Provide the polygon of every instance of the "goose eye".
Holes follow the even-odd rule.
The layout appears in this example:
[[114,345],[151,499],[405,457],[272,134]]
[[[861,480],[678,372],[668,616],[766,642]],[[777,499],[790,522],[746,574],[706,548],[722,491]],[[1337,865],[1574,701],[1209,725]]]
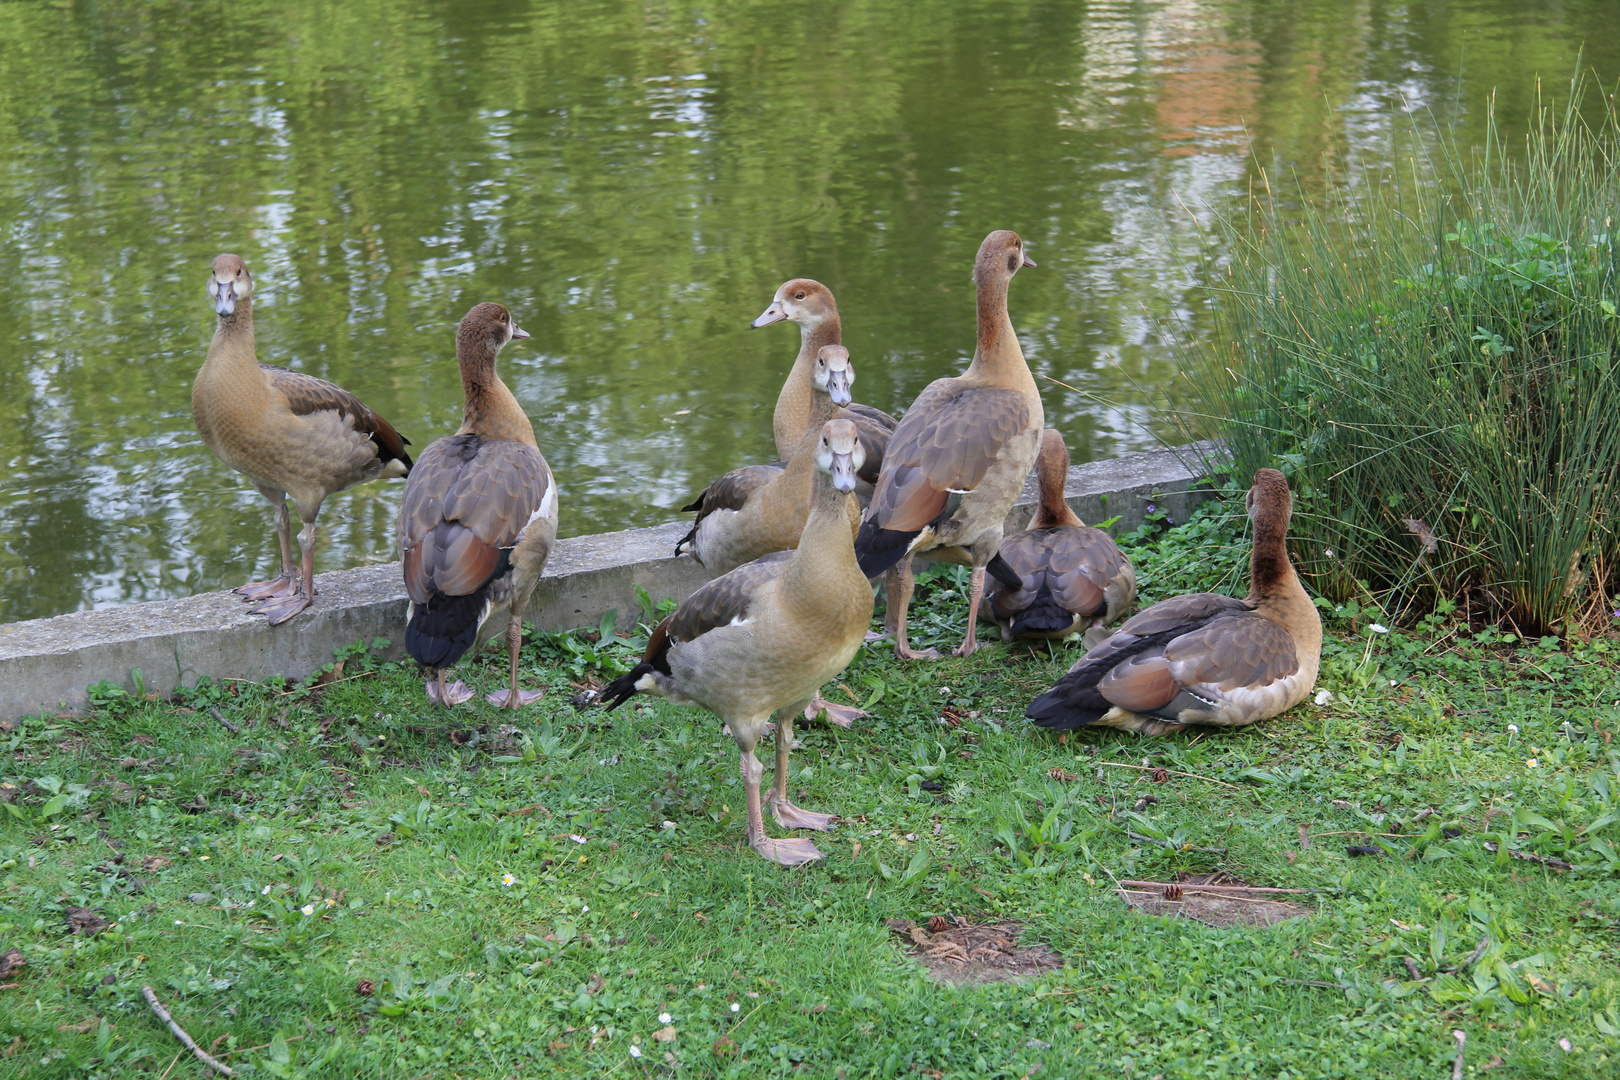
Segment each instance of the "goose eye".
[[806,298],[806,294],[802,291],[795,293],[795,299],[801,301]]

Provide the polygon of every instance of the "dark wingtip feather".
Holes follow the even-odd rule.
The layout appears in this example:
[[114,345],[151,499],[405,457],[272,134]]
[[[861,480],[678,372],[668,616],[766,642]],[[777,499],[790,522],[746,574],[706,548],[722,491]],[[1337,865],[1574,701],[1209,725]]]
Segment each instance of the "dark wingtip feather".
[[1010,628],[1014,636],[1029,633],[1053,633],[1066,630],[1073,625],[1076,616],[1058,604],[1045,584],[1028,607],[1014,615]]
[[639,664],[628,673],[617,678],[608,684],[601,692],[600,700],[605,710],[610,712],[639,692],[636,684],[640,678],[654,670],[654,665],[644,662]]
[[416,605],[406,628],[405,643],[407,652],[423,666],[435,669],[452,666],[475,644],[486,601],[487,587],[462,597],[435,593],[426,604]]
[[1035,699],[1026,710],[1026,717],[1033,721],[1035,725],[1050,730],[1073,730],[1093,724],[1104,715],[1104,711],[1071,707],[1064,703],[1055,689]]
[[1021,591],[1024,587],[1021,577],[1005,559],[998,552],[989,562],[986,567],[987,572],[1005,587],[1015,591]]
[[701,512],[707,491],[706,488],[689,504],[680,508],[678,512],[682,513],[691,512]]
[[919,535],[921,530],[906,532],[884,529],[869,520],[862,523],[854,545],[861,572],[869,579],[875,579],[899,562],[909,549],[912,541]]
[[695,552],[695,541],[698,531],[698,527],[695,522],[691,529],[676,544],[674,548],[674,555],[678,557],[683,553],[682,549],[690,544]]

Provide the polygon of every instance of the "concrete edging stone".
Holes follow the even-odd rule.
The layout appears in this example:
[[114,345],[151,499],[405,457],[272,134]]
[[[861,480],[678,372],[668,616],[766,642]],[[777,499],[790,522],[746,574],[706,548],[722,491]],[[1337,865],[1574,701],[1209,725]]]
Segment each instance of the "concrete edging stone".
[[[139,669],[145,690],[165,692],[205,676],[262,679],[277,675],[300,680],[331,661],[335,650],[361,639],[389,638],[388,658],[401,658],[406,604],[400,565],[396,562],[358,567],[317,575],[318,600],[312,608],[277,628],[249,614],[250,606],[230,592],[215,592],[0,625],[0,718],[85,708],[88,685],[108,679],[134,689],[132,671]],[[682,599],[710,578],[692,556],[673,557],[673,547],[690,525],[676,522],[658,526],[559,539],[526,617],[547,630],[596,625],[607,611],[637,612],[636,585],[654,597]],[[1206,494],[1192,488],[1220,458],[1218,443],[1195,443],[1166,450],[1137,453],[1072,467],[1066,487],[1066,500],[1087,523],[1118,516],[1118,530],[1130,530],[1142,521],[1150,502],[1181,521]],[[1038,501],[1033,475],[1007,519],[1008,533],[1025,528]]]

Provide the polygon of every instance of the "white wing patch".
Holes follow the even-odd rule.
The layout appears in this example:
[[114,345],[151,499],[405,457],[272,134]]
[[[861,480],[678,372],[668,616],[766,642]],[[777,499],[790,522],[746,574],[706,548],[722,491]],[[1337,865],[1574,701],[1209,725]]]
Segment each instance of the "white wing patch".
[[556,483],[548,476],[547,489],[538,507],[529,519],[531,523],[540,517],[550,520],[556,520],[558,503]]

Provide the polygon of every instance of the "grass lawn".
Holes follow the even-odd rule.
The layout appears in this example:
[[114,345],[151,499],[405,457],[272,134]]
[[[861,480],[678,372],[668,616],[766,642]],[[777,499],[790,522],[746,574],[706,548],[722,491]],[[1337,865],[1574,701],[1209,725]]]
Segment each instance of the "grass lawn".
[[[844,814],[821,863],[788,871],[746,849],[736,751],[711,715],[639,698],[610,716],[568,704],[580,684],[630,664],[641,640],[544,635],[525,653],[526,679],[551,689],[514,732],[481,698],[449,715],[426,705],[416,673],[355,654],[323,689],[209,681],[164,703],[102,689],[94,716],[8,723],[0,824],[0,953],[15,947],[27,963],[0,979],[0,1076],[201,1076],[205,1072],[149,1013],[140,988],[149,983],[180,1025],[227,1062],[282,1077],[779,1076],[1447,1077],[1465,1031],[1465,1076],[1592,1077],[1620,1075],[1620,808],[1620,639],[1525,641],[1437,618],[1388,634],[1352,604],[1329,614],[1322,706],[1309,703],[1255,730],[1153,741],[1111,732],[1059,739],[1028,727],[1022,708],[1074,660],[1074,650],[992,645],[966,661],[896,664],[884,648],[864,651],[841,681],[875,716],[852,732],[801,723],[792,784],[800,806]],[[1022,982],[951,987],[928,977],[890,921],[1018,922],[1062,960]],[[1113,881],[1219,872],[1259,885],[1302,889],[1310,914],[1269,926],[1219,927],[1127,910]],[[1241,540],[1215,513],[1142,541],[1135,554],[1150,600],[1200,584],[1240,590]],[[919,593],[916,642],[952,644],[961,632],[962,576],[947,569]],[[489,653],[464,673],[480,691],[502,686],[504,654]],[[70,932],[69,908],[90,909],[114,924],[99,931]]]

